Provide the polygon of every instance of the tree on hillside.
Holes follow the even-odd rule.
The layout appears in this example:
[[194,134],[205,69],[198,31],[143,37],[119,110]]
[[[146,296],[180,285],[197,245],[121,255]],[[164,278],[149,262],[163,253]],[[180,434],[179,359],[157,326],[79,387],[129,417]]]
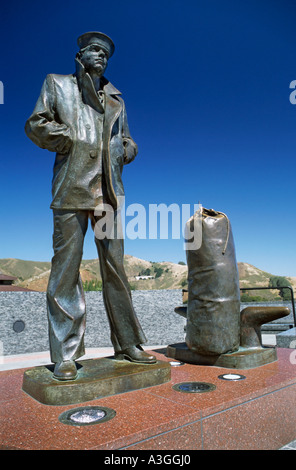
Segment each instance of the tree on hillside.
[[[271,276],[269,280],[269,287],[273,288],[290,287],[291,287],[291,283],[289,282],[287,278],[279,276]],[[291,296],[290,291],[290,289],[286,289],[284,288],[279,290],[279,294],[283,300],[290,300]]]
[[145,268],[147,269],[143,269],[139,272],[139,276],[150,276],[151,274],[151,269],[149,268]]
[[155,277],[156,278],[160,277],[163,274],[164,270],[163,268],[159,267],[154,267]]
[[86,280],[83,284],[84,291],[102,291],[102,281],[98,280],[92,280],[88,281]]

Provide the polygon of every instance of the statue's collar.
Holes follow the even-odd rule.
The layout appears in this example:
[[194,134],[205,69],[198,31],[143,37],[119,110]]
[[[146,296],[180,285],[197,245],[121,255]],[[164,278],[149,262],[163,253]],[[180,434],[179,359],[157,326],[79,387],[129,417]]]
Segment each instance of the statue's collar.
[[[87,82],[92,81],[90,76],[86,71],[82,63],[76,57],[75,61],[76,67],[76,75],[79,87],[82,90],[84,87],[85,82]],[[101,79],[101,85],[103,90],[106,94],[113,95],[121,95],[121,92],[117,89],[103,76]]]

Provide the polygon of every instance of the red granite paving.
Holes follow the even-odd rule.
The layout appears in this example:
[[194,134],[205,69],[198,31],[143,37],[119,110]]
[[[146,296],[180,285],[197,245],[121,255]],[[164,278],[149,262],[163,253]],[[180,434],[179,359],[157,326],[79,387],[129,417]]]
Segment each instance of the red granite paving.
[[[114,449],[146,450],[223,449],[241,450],[246,449],[278,449],[296,438],[296,365],[290,362],[291,349],[278,349],[278,361],[252,370],[235,370],[186,364],[179,367],[172,367],[172,380],[165,384],[91,401],[84,404],[108,407],[116,411],[116,416],[109,421],[88,426],[71,426],[61,423],[58,418],[64,411],[83,405],[51,406],[40,404],[22,391],[22,379],[25,368],[0,372],[0,448],[5,449],[55,450]],[[215,385],[216,389],[207,393],[182,393],[171,388],[175,384],[188,381],[208,382]],[[234,382],[220,380],[218,376],[227,373],[242,373],[247,379]],[[160,352],[154,351],[159,360],[171,361]]]

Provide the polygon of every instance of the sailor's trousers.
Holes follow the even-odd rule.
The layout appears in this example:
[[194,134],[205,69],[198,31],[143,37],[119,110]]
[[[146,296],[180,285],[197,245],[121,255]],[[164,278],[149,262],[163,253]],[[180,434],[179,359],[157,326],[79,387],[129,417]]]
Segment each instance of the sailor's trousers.
[[[56,363],[61,361],[77,359],[85,354],[84,343],[84,337],[86,322],[86,309],[85,298],[79,271],[83,252],[83,245],[89,218],[95,231],[95,225],[100,219],[94,215],[94,211],[82,210],[73,211],[63,210],[53,210],[54,224],[53,244],[54,254],[47,292],[47,306],[49,325],[49,333],[51,360]],[[123,246],[123,240],[117,236],[117,226],[120,221],[120,214],[114,213],[113,218],[115,237],[99,239],[95,237],[99,258],[103,289],[103,298],[110,326],[111,340],[115,351],[120,351],[128,347],[144,343],[146,339],[137,318],[133,307],[130,288],[123,264],[124,251]]]

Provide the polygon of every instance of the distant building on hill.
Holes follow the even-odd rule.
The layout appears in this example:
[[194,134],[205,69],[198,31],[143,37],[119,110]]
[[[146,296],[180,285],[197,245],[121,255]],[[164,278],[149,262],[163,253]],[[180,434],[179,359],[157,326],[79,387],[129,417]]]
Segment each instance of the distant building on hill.
[[25,288],[12,284],[18,279],[18,278],[14,276],[11,276],[0,273],[0,292],[3,291],[7,292],[8,291],[20,291],[29,292],[33,290]]
[[140,276],[135,276],[136,281],[137,280],[141,280],[154,279],[154,276],[142,275],[138,275]]

